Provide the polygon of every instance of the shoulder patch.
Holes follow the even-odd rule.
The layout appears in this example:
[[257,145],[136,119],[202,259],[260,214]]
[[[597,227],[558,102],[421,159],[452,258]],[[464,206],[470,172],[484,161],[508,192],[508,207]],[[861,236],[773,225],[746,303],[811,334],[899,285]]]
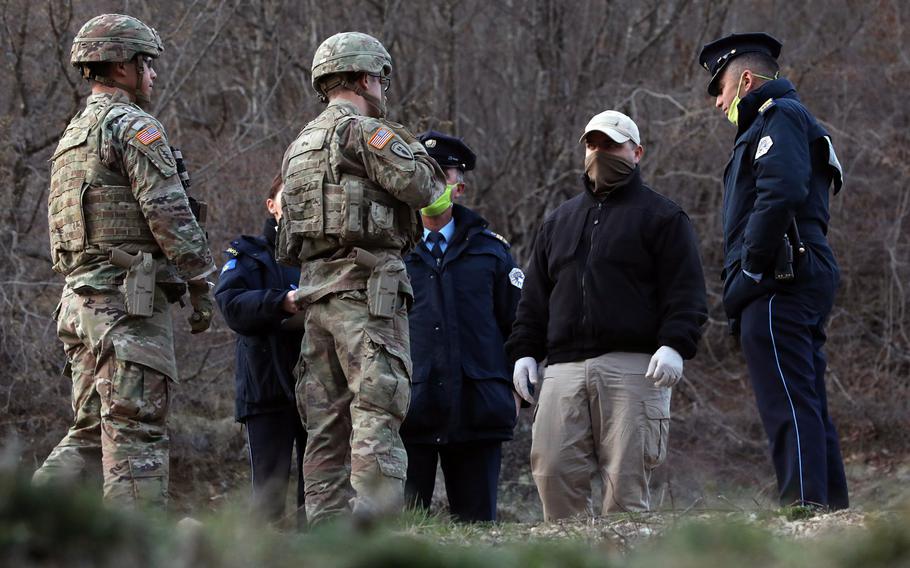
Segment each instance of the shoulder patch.
[[773,140],[770,135],[761,138],[759,141],[754,159],[759,159],[769,151],[773,145]]
[[512,285],[519,289],[522,289],[525,278],[523,271],[520,268],[516,267],[509,272],[509,279]]
[[224,265],[221,271],[221,275],[222,274],[233,269],[236,268],[237,263],[237,259],[235,258],[230,258]]
[[767,110],[775,105],[774,98],[770,98],[767,100],[759,107],[758,112],[760,114],[762,114]]
[[368,142],[369,145],[377,149],[382,150],[394,137],[394,132],[388,128],[380,127],[371,137]]
[[391,144],[390,149],[393,154],[405,159],[413,159],[413,154],[410,149],[402,141],[396,140]]
[[234,247],[230,247],[225,250],[225,253],[231,256],[235,257],[239,256],[240,252]]
[[154,125],[149,125],[137,133],[135,137],[139,142],[147,146],[161,138],[161,131]]

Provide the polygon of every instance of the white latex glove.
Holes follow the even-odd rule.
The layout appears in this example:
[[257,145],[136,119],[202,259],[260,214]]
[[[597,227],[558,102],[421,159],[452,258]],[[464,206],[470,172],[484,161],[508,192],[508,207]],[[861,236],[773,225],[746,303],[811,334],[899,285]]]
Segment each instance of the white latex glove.
[[524,357],[519,359],[515,363],[513,373],[513,386],[521,398],[531,404],[535,402],[534,396],[530,392],[529,385],[536,387],[539,382],[538,365],[536,361],[533,357]]
[[665,346],[661,346],[654,354],[650,361],[646,375],[646,378],[656,381],[654,386],[661,387],[670,388],[676,385],[682,377],[683,371],[683,360],[679,353],[671,347]]

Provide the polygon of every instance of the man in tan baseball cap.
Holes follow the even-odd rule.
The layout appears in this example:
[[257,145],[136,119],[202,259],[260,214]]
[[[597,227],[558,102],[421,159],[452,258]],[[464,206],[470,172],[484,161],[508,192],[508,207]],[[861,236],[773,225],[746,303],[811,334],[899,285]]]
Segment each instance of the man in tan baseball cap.
[[[539,404],[532,432],[531,467],[547,521],[593,512],[591,478],[598,472],[604,485],[601,512],[646,511],[650,506],[650,474],[667,456],[671,388],[682,378],[683,360],[693,357],[707,316],[705,285],[694,232],[686,214],[678,205],[644,185],[638,165],[644,153],[638,128],[630,117],[611,109],[592,117],[579,140],[585,145],[583,191],[550,213],[538,231],[515,321],[506,348],[514,364],[513,384],[519,395],[532,404],[537,386]],[[545,374],[537,368],[546,359]]]
[[584,142],[588,135],[594,132],[605,134],[618,144],[622,144],[630,140],[640,147],[641,141],[638,127],[631,118],[620,112],[613,110],[607,110],[592,117],[585,128],[585,131],[579,139],[579,143]]

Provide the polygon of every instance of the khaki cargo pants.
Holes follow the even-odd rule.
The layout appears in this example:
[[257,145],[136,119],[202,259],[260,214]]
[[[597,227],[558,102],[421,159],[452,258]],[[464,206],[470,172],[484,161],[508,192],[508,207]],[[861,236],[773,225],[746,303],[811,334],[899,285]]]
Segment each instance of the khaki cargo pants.
[[57,333],[63,343],[72,380],[73,425],[33,476],[34,484],[71,483],[86,477],[102,477],[104,500],[131,507],[139,505],[167,506],[169,461],[166,421],[169,404],[170,378],[176,377],[170,307],[160,287],[156,292],[154,312],[150,317],[128,316],[119,293],[78,293],[65,286],[57,317]]
[[610,353],[579,362],[548,365],[540,390],[532,431],[531,469],[542,502],[545,521],[593,513],[592,480],[599,472],[603,485],[602,514],[626,511],[648,511],[650,503],[649,483],[651,471],[666,459],[668,441],[670,389],[656,387],[644,375],[651,356],[638,353]]
[[392,318],[385,319],[369,315],[365,291],[354,290],[330,295],[306,308],[305,327],[296,387],[298,408],[307,425],[307,442],[303,460],[307,520],[315,524],[341,513],[351,512],[368,515],[398,511],[403,504],[404,481],[407,469],[407,455],[398,432],[409,404],[411,367],[407,313],[403,301]]

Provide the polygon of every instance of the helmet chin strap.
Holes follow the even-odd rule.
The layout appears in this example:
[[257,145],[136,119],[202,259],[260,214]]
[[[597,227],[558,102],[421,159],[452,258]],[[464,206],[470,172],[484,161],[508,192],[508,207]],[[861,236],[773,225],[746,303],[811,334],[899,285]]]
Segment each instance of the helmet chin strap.
[[134,94],[136,104],[142,108],[144,108],[151,103],[151,98],[142,92],[144,69],[145,65],[138,53],[134,58],[134,62],[136,67],[137,73],[136,71],[137,79]]
[[384,93],[382,98],[378,98],[369,93],[356,83],[352,84],[345,81],[344,86],[363,98],[367,104],[373,108],[378,114],[377,118],[386,118],[387,108]]
[[94,81],[100,84],[110,87],[117,88],[132,94],[137,105],[143,108],[151,102],[150,97],[146,96],[142,91],[144,69],[144,65],[140,62],[138,54],[134,60],[137,71],[137,77],[135,86],[131,87],[127,85],[117,82],[107,77],[101,76],[96,74],[92,74],[87,66],[82,66],[82,74],[85,79]]

